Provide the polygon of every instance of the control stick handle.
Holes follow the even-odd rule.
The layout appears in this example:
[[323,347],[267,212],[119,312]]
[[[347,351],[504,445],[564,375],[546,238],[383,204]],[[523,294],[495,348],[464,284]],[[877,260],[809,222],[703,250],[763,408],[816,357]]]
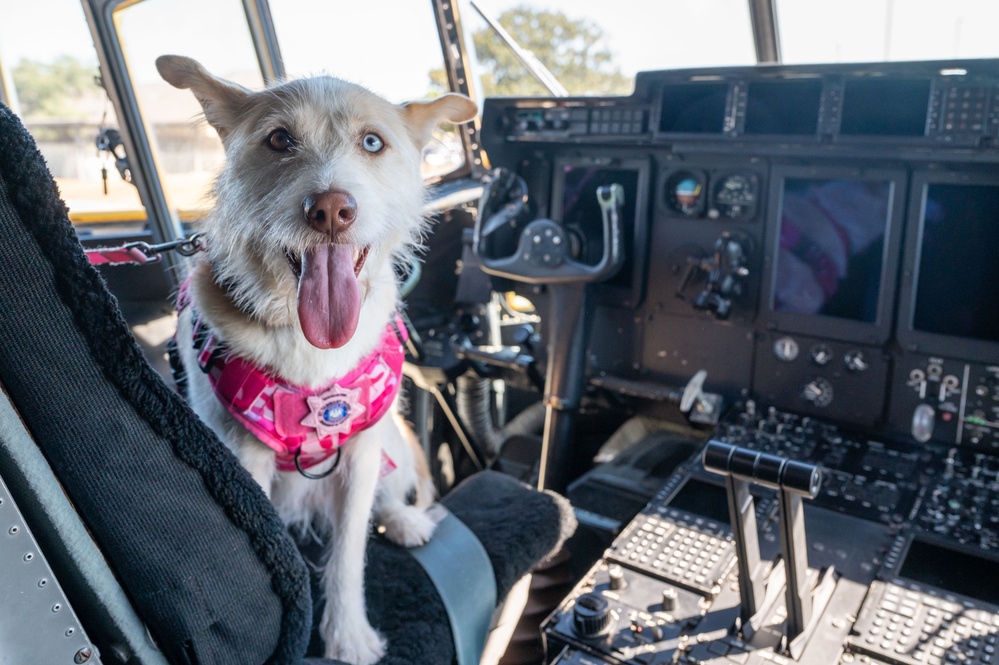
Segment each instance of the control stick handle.
[[579,262],[572,258],[570,237],[565,228],[555,220],[540,218],[529,222],[520,233],[514,253],[508,256],[496,257],[491,250],[491,238],[505,227],[518,225],[526,214],[527,188],[522,178],[505,170],[500,169],[493,173],[485,187],[473,236],[473,247],[484,271],[489,274],[531,284],[579,283],[601,281],[613,276],[623,263],[622,232],[620,215],[624,204],[624,188],[616,183],[596,188],[596,199],[601,211],[603,253],[595,266]]

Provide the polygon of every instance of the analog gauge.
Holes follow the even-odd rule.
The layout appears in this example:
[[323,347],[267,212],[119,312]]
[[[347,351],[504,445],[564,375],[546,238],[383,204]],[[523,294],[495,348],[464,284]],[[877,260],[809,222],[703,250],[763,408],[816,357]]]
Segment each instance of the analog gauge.
[[736,219],[752,217],[755,213],[758,197],[758,178],[755,174],[737,173],[722,177],[715,185],[711,211],[712,215]]
[[790,362],[795,360],[799,354],[799,346],[796,340],[791,337],[785,336],[776,340],[774,344],[774,352],[776,357],[781,361]]
[[665,184],[665,203],[669,210],[685,216],[694,217],[702,215],[705,207],[706,195],[706,187],[704,175],[688,171],[678,171],[668,177]]

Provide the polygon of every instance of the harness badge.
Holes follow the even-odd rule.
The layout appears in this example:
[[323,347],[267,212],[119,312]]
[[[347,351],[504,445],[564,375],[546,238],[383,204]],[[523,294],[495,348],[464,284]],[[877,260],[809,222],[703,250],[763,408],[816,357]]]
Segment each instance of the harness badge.
[[320,438],[339,435],[350,435],[355,420],[366,412],[366,407],[361,401],[362,388],[344,389],[339,386],[335,385],[331,388],[318,396],[308,396],[307,401],[310,411],[309,415],[301,421],[301,425],[314,428]]

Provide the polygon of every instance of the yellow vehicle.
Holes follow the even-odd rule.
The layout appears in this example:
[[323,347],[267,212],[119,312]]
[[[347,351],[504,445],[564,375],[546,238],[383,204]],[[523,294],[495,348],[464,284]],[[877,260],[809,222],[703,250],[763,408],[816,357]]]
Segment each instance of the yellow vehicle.
[[[325,662],[312,634],[307,562],[315,563],[315,544],[287,538],[262,494],[221,446],[191,452],[183,442],[211,438],[173,393],[166,347],[176,325],[174,295],[189,263],[173,247],[198,231],[224,151],[193,97],[162,82],[153,63],[163,53],[185,54],[250,89],[322,70],[362,84],[397,102],[460,91],[480,105],[474,123],[440,128],[422,154],[433,226],[419,261],[397,267],[410,337],[405,369],[408,412],[442,501],[485,546],[474,551],[443,534],[428,564],[374,537],[369,554],[369,615],[395,646],[382,663],[440,663],[917,665],[999,663],[999,39],[999,6],[988,0],[856,0],[823,4],[793,0],[707,0],[515,3],[502,0],[323,2],[312,0],[38,0],[5,5],[0,26],[0,216],[10,243],[2,264],[0,473],[0,664]],[[127,246],[152,259],[139,266],[86,268],[60,211],[26,204],[41,176],[16,130],[21,121],[42,151],[84,248]],[[556,555],[541,562],[569,522],[550,497],[525,485],[567,498],[578,526]],[[146,468],[127,452],[138,429],[160,449]],[[119,309],[145,356],[121,337]]]

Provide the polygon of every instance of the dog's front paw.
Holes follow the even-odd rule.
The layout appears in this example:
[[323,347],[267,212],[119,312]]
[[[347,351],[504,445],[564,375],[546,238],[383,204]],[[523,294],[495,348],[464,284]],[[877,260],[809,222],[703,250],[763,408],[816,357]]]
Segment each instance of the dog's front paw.
[[386,537],[393,542],[404,547],[414,547],[425,544],[431,537],[436,526],[436,522],[427,514],[426,510],[413,506],[399,506],[380,515],[380,521],[385,530]]
[[372,665],[378,661],[385,655],[387,646],[386,641],[364,620],[357,622],[344,621],[342,616],[339,620],[334,621],[324,614],[321,624],[321,630],[325,640],[325,658],[344,661],[353,665]]

